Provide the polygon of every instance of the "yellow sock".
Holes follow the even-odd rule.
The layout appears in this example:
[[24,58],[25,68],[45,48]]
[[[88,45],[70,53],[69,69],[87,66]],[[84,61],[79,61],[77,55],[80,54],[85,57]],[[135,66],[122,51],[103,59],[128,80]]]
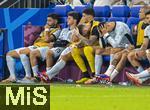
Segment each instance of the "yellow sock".
[[82,72],[86,72],[87,70],[86,66],[81,56],[80,49],[78,48],[73,48],[72,51],[72,53],[71,53],[74,60],[78,66],[81,70]]
[[92,47],[91,46],[88,46],[84,47],[84,54],[86,57],[89,64],[90,68],[93,74],[94,72],[95,74],[95,62],[93,53],[94,51]]

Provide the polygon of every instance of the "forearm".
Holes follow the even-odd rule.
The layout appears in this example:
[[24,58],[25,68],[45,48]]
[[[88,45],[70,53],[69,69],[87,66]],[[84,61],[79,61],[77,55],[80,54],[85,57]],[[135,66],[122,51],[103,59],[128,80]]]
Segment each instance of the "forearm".
[[86,45],[92,45],[93,42],[91,40],[84,37],[80,35],[79,36],[79,37],[82,43],[84,43]]

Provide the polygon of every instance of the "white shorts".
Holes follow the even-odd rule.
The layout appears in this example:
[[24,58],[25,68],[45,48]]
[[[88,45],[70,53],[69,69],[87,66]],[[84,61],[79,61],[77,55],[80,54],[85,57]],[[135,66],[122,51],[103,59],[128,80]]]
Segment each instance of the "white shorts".
[[58,58],[62,52],[65,48],[63,47],[58,47],[49,49],[49,47],[41,47],[36,49],[40,51],[42,61],[46,60],[46,56],[48,51],[51,50],[52,51],[54,56],[52,57],[57,58]]
[[39,47],[33,46],[27,46],[29,47],[24,47],[13,50],[16,51],[19,55],[20,53],[19,54],[20,50],[22,50],[26,48],[30,49],[30,51],[32,51],[38,48]]

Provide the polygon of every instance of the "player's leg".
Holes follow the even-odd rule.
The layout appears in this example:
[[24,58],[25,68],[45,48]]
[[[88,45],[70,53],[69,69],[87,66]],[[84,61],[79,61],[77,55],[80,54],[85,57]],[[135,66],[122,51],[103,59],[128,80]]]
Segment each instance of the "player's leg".
[[93,77],[95,74],[95,62],[94,61],[95,57],[94,53],[95,55],[95,51],[94,47],[90,46],[86,46],[85,48],[84,46],[84,54],[89,64],[92,74]]
[[83,83],[88,80],[90,79],[90,74],[89,74],[84,61],[82,57],[83,54],[84,56],[84,53],[83,48],[73,48],[71,52],[71,54],[74,60],[82,72],[83,75],[81,79],[75,82],[77,83],[80,84],[78,83]]
[[[9,52],[8,52],[6,56],[6,60],[8,69],[10,73],[10,74],[9,78],[6,79],[1,82],[11,82],[16,81],[16,77],[15,73],[16,75],[15,70],[15,58],[19,58],[20,57],[16,50],[14,50]],[[19,52],[19,49],[18,50]]]
[[[127,59],[127,57],[128,53],[126,52],[119,55],[122,57],[119,58],[118,56],[119,60],[118,58],[116,62],[115,60],[116,65],[115,63],[116,66],[112,73],[110,77],[110,81],[111,81],[120,73],[118,72],[122,72],[121,71],[125,66]],[[118,63],[117,64],[117,62],[118,62]]]
[[95,76],[97,76],[93,78],[88,80],[88,81],[85,82],[85,84],[93,84],[97,82],[96,77],[100,76],[100,73],[103,61],[102,55],[110,55],[110,52],[111,48],[104,48],[106,49],[102,48],[98,47],[100,48],[96,48],[95,51],[96,51],[95,54],[96,52],[95,59]]
[[102,55],[106,55],[109,54],[109,49],[99,48],[97,48],[95,54],[96,52],[95,57],[95,74],[97,77],[100,73],[103,62],[103,60]]
[[[128,78],[136,83],[136,85],[142,84],[143,82],[150,78],[150,68],[147,69],[137,74],[128,73],[127,71],[127,76]],[[148,49],[146,52],[146,55],[149,60],[150,58],[150,54]]]
[[116,53],[113,58],[113,59],[110,64],[108,68],[104,74],[110,77],[113,72],[115,69],[115,68],[120,60],[122,55],[120,52],[118,53]]
[[[39,68],[38,63],[38,59],[41,58],[41,54],[39,50],[40,49],[37,49],[31,52],[30,53],[30,62],[32,67],[33,75],[36,77],[38,74],[39,70],[38,66]],[[46,53],[45,52],[45,54],[46,54]]]
[[53,58],[54,54],[52,50],[48,50],[48,52],[46,54],[46,71],[50,70],[52,67],[54,63],[54,59]]
[[50,80],[56,75],[59,74],[59,73],[65,66],[67,62],[73,60],[71,53],[70,51],[69,53],[70,49],[68,48],[66,48],[62,53],[59,60],[58,61],[51,69],[46,72]]
[[54,64],[54,60],[58,59],[61,54],[65,48],[61,47],[55,47],[57,48],[53,48],[49,50],[48,51],[46,55],[46,64],[47,68],[46,69],[47,71],[51,69]]
[[26,72],[25,77],[25,78],[30,79],[31,77],[31,69],[30,62],[29,55],[31,51],[30,48],[26,47],[27,48],[24,48],[19,51],[20,57],[20,59],[25,70],[25,74]]
[[149,68],[145,70],[140,73],[139,73],[135,75],[132,73],[126,72],[127,78],[136,85],[138,86],[142,84],[144,82],[150,78],[150,68]]
[[[143,56],[142,55],[145,53],[142,51],[137,51],[135,50],[131,52],[128,54],[128,60],[133,67],[136,68],[136,69],[138,72],[142,72],[144,70],[142,66],[139,61],[139,58]],[[137,57],[137,55],[138,55],[138,56]],[[145,56],[145,55],[144,54],[144,56]]]
[[124,49],[121,48],[111,48],[110,59],[110,65],[112,61],[115,54],[120,51]]
[[123,49],[117,48],[111,48],[110,52],[111,50],[110,54],[114,55],[113,56],[112,61],[111,61],[109,66],[107,70],[104,74],[108,76],[110,76],[113,71],[114,71],[115,67],[121,58],[121,50]]

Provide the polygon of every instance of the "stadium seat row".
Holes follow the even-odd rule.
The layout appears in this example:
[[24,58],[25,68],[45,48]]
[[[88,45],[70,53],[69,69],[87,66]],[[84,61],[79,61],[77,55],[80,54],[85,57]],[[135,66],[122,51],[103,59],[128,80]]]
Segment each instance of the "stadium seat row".
[[[128,6],[118,5],[120,6],[115,6],[111,7],[107,6],[97,6],[93,7],[93,8],[95,12],[95,20],[103,22],[108,21],[121,21],[127,23],[130,28],[134,25],[136,25],[139,21],[139,11],[141,6],[134,6],[130,8]],[[54,8],[54,12],[59,14],[61,17],[61,23],[62,27],[66,27],[67,14],[68,12],[73,10],[69,5],[58,5]],[[77,6],[74,8],[74,11],[76,11],[80,13],[81,15],[82,13],[82,11],[86,8],[88,7],[85,5],[81,5],[83,6]]]

